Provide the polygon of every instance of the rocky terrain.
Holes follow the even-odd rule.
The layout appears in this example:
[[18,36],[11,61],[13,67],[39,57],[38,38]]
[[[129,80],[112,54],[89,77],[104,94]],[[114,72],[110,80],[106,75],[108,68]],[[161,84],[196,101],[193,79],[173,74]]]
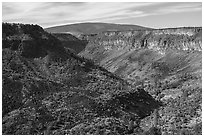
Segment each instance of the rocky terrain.
[[[94,63],[104,67],[109,71],[123,78],[136,87],[142,87],[158,100],[162,101],[165,105],[164,107],[160,108],[158,116],[158,126],[161,130],[163,134],[201,134],[201,127],[202,123],[201,119],[202,82],[202,27],[188,27],[184,28],[169,28],[163,29],[143,30],[121,31],[112,31],[102,32],[87,39],[89,42],[85,49],[78,54],[88,59],[94,60]],[[143,120],[141,125],[144,129],[152,125],[153,115]]]
[[[2,134],[7,135],[31,135],[70,134],[156,134],[160,133],[156,127],[141,128],[140,123],[151,115],[153,111],[163,105],[161,102],[156,100],[142,88],[138,88],[100,66],[94,64],[91,60],[80,57],[74,53],[68,48],[64,48],[65,45],[59,39],[63,40],[64,35],[52,35],[46,32],[39,25],[19,24],[14,24],[2,23],[2,83]],[[73,41],[75,37],[70,36],[68,40]]]

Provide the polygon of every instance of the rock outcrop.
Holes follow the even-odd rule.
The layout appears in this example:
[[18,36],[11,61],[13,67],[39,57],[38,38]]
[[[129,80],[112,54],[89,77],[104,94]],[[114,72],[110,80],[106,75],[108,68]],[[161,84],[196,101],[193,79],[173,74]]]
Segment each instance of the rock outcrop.
[[99,49],[103,50],[104,48],[104,53],[110,52],[113,50],[118,50],[116,51],[125,50],[136,50],[141,48],[145,48],[154,50],[162,52],[167,50],[170,49],[182,50],[191,51],[201,51],[202,49],[202,29],[197,27],[198,28],[174,28],[166,29],[150,30],[146,30],[124,31],[111,31],[100,33],[97,35],[91,37],[93,38],[87,38],[89,39],[89,43],[86,48],[81,54],[81,55],[86,56],[95,56],[88,52],[94,50],[94,49],[98,50]]

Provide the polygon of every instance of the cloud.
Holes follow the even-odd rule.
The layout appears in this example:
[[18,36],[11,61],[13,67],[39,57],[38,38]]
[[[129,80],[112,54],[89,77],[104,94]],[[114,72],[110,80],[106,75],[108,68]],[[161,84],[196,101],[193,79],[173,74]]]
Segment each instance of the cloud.
[[159,8],[159,9],[154,12],[156,14],[165,14],[176,13],[187,12],[202,11],[202,3],[200,2],[194,3],[190,2],[188,3],[178,3],[171,6],[167,6]]
[[26,3],[18,2],[17,3],[9,2],[10,3],[3,2],[2,7],[3,11],[3,15],[2,17],[3,21],[10,22],[34,23],[41,25],[44,27],[62,24],[66,24],[70,23],[81,22],[93,21],[98,22],[110,22],[117,23],[116,20],[122,20],[134,18],[145,17],[155,15],[166,14],[178,12],[189,12],[201,10],[201,3],[160,3],[156,2],[152,3],[148,3],[124,2],[125,3],[119,2],[105,2],[107,3],[99,2],[84,2],[86,3],[80,2],[33,2]]
[[[16,20],[17,22],[20,21],[28,23],[31,21],[41,24],[41,23],[52,22],[61,22],[74,20],[79,22],[82,21],[89,21],[93,20],[104,19],[108,20],[109,19],[113,20],[113,18],[124,18],[124,16],[130,16],[134,14],[134,16],[143,14],[143,12],[142,11],[138,11],[130,12],[129,8],[138,7],[142,7],[152,5],[152,3],[72,3],[64,3],[57,2],[53,3],[3,3],[3,20],[5,21]],[[13,11],[11,10],[18,11],[8,14],[8,11]],[[8,6],[11,9],[7,9]]]

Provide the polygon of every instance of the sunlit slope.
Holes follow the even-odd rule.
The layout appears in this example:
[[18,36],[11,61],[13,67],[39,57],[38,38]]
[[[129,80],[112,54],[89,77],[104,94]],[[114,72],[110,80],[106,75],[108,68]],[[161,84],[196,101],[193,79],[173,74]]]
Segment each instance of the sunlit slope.
[[[159,124],[162,130],[163,134],[188,134],[195,134],[194,128],[200,128],[201,122],[201,117],[202,77],[202,28],[196,28],[191,27],[187,28],[175,28],[152,30],[130,31],[116,31],[100,33],[92,38],[84,50],[79,55],[93,60],[110,71],[120,76],[137,87],[142,87],[151,94],[156,97],[156,92],[159,91],[160,100],[166,105],[160,112],[161,118]],[[151,125],[151,118],[146,120],[145,123],[149,123],[146,125]],[[171,122],[164,122],[168,121],[170,116],[174,117]]]

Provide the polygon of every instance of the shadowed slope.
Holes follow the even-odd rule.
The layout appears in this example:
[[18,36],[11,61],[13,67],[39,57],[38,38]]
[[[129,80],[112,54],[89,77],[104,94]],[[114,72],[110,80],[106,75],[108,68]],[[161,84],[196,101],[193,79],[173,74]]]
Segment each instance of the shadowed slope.
[[[136,89],[120,78],[117,77],[101,67],[95,65],[89,60],[80,57],[64,49],[61,45],[60,41],[51,35],[43,31],[39,26],[35,25],[9,24],[3,24],[3,41],[2,62],[3,66],[2,83],[3,87],[2,92],[3,115],[2,124],[2,128],[3,134],[130,134],[128,127],[130,121],[140,121],[140,119],[150,115],[153,110],[161,105],[158,101],[156,101],[147,93],[142,89]],[[76,128],[83,125],[86,130]],[[107,120],[112,121],[113,125],[107,124]],[[105,124],[102,129],[98,128],[101,124]],[[93,128],[87,128],[88,127],[95,127]]]
[[65,49],[68,49],[72,51],[77,54],[83,50],[84,50],[88,42],[86,41],[88,40],[83,40],[79,39],[76,37],[70,34],[56,33],[51,34],[57,38],[57,39],[61,41],[62,45]]

